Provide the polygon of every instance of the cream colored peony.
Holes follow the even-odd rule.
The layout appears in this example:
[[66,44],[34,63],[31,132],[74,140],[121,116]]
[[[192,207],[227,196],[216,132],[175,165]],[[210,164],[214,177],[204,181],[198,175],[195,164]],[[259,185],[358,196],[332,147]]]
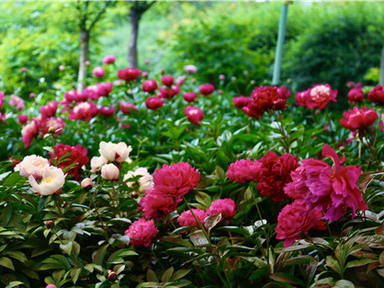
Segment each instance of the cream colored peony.
[[108,160],[102,156],[98,157],[94,156],[95,157],[92,157],[90,165],[91,165],[91,172],[95,173],[96,172],[100,170],[100,167],[108,162]]
[[128,172],[124,177],[124,181],[127,185],[129,187],[134,187],[135,183],[136,182],[126,182],[128,179],[138,177],[136,176],[141,176],[138,181],[138,182],[140,186],[140,192],[145,192],[153,187],[153,178],[148,172],[146,168],[139,168],[134,171],[128,171]]
[[100,147],[99,151],[101,155],[102,156],[110,162],[116,162],[121,163],[127,160],[129,155],[132,150],[132,146],[127,146],[125,142],[121,142],[117,144],[110,142],[106,143],[108,142],[101,141],[99,147]]
[[114,181],[114,180],[118,180],[120,171],[119,170],[114,164],[105,164],[107,165],[103,165],[101,169],[101,175],[104,179]]
[[35,179],[41,178],[46,167],[47,166],[49,166],[49,162],[47,159],[40,156],[33,155],[29,155],[29,156],[24,157],[23,161],[16,165],[15,170],[15,171],[19,171],[20,175],[25,177],[29,177],[31,174]]
[[32,187],[32,192],[46,196],[51,195],[57,192],[61,189],[65,182],[65,175],[61,169],[53,166],[46,166],[43,172],[42,178],[38,183],[35,178],[31,174],[29,177],[29,182]]

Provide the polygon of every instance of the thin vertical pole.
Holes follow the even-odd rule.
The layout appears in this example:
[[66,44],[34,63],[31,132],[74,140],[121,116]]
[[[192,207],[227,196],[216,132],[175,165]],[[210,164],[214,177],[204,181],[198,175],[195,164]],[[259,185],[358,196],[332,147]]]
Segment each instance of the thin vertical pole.
[[274,69],[272,84],[274,85],[278,85],[280,81],[281,68],[282,64],[283,48],[285,37],[286,31],[286,27],[288,11],[288,4],[283,4],[282,7],[280,20],[279,27],[277,43],[275,58]]

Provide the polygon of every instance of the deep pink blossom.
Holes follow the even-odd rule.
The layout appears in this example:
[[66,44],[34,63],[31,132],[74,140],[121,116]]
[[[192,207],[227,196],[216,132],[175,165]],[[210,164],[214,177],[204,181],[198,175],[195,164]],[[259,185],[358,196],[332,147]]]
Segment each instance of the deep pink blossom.
[[364,93],[362,89],[360,88],[352,88],[348,93],[348,100],[353,103],[354,102],[360,102],[364,100]]
[[384,105],[384,87],[381,85],[377,85],[376,87],[371,90],[368,94],[368,99],[373,103],[375,103],[379,104]]
[[142,71],[136,68],[125,68],[127,69],[118,70],[118,75],[117,73],[118,78],[119,78],[128,82],[129,81],[137,80],[140,75],[141,75]]
[[146,99],[145,104],[147,108],[155,111],[160,108],[164,105],[164,101],[163,99],[158,97],[153,96]]
[[19,70],[23,73],[26,73],[27,72],[27,68],[23,67]]
[[38,133],[40,125],[40,120],[39,120],[35,118],[33,120],[24,127],[23,128],[21,132],[22,136],[22,141],[24,142],[25,146],[25,148],[29,147],[33,139]]
[[102,60],[103,64],[107,65],[110,64],[114,63],[116,61],[116,57],[113,55],[106,55]]
[[364,107],[360,109],[358,107],[354,107],[353,109],[343,113],[344,118],[340,119],[340,122],[342,126],[352,131],[352,132],[358,130],[362,129],[366,127],[371,126],[375,123],[378,118],[378,114],[371,108]]
[[338,93],[338,91],[336,90],[332,90],[332,87],[328,84],[317,84],[312,87],[310,91],[307,95],[306,103],[306,107],[312,109],[316,108],[320,109],[324,109],[326,107],[329,102],[337,102],[336,98]]
[[110,82],[106,82],[108,83],[100,83],[96,85],[96,86],[98,97],[103,97],[108,95],[112,92],[113,86],[114,85]]
[[5,99],[5,93],[1,91],[0,92],[0,109],[1,109],[4,103]]
[[102,106],[98,108],[98,113],[101,115],[108,117],[112,116],[115,112],[116,110],[114,106],[108,107]]
[[94,117],[96,114],[97,116],[98,110],[96,104],[92,103],[94,102],[82,102],[77,104],[74,108],[69,111],[70,115],[68,117],[69,120],[77,120],[88,121]]
[[193,92],[188,92],[183,94],[183,99],[188,102],[191,103],[189,102],[193,102],[195,101],[197,97],[197,93]]
[[207,211],[207,215],[211,215],[219,213],[223,214],[222,215],[222,220],[226,218],[233,218],[236,214],[236,206],[235,202],[231,199],[230,198],[227,198],[223,199],[218,199],[213,201],[211,205]]
[[200,125],[200,120],[201,122],[204,118],[204,115],[202,110],[194,106],[188,106],[184,109],[184,113],[185,115],[192,124]]
[[[196,209],[192,209],[193,213],[189,210],[182,212],[180,216],[177,219],[178,222],[180,226],[184,227],[187,226],[199,226],[198,222],[196,221],[197,218],[200,222],[200,223],[204,225],[205,223],[205,221],[204,221],[207,216],[206,212],[203,210],[198,208]],[[195,217],[193,215],[194,213]]]
[[320,211],[315,211],[307,209],[304,205],[300,204],[296,200],[294,203],[286,205],[279,214],[278,218],[278,222],[277,226],[275,230],[277,233],[276,239],[285,239],[283,246],[287,247],[294,243],[296,240],[300,239],[312,228],[320,230],[326,229],[325,223],[322,219],[322,215]]
[[101,67],[98,67],[94,68],[92,72],[94,75],[94,76],[98,78],[102,78],[105,74],[105,72],[104,68],[100,66]]
[[176,85],[171,88],[166,88],[159,87],[159,90],[160,92],[158,96],[162,98],[168,98],[168,99],[172,98],[180,93],[180,89],[179,85]]
[[250,98],[243,96],[238,96],[240,97],[235,97],[232,99],[233,101],[234,106],[237,108],[242,108],[248,105],[250,101]]
[[296,104],[299,106],[306,107],[306,102],[309,94],[311,90],[310,88],[308,89],[303,91],[297,92],[296,97],[295,95]]
[[149,247],[153,238],[155,238],[158,232],[153,220],[150,220],[140,219],[134,222],[133,222],[129,229],[125,231],[125,235],[129,237],[130,237],[130,244],[134,245],[135,246],[142,246]]
[[228,168],[227,175],[227,177],[231,180],[241,184],[247,183],[245,182],[249,181],[257,181],[257,176],[261,167],[261,163],[259,161],[255,161],[243,159],[239,160],[238,159],[235,163],[231,163]]
[[291,95],[292,91],[288,90],[286,86],[281,86],[283,87],[278,87],[278,92],[280,96],[280,98],[284,99],[288,99]]
[[42,119],[46,119],[51,117],[55,115],[58,107],[58,103],[57,101],[53,101],[40,108],[41,116]]
[[158,86],[156,80],[152,79],[151,80],[147,80],[142,83],[142,87],[143,91],[149,93],[153,93],[156,89],[157,91]]
[[55,131],[54,134],[55,135],[60,135],[65,126],[65,122],[59,117],[58,118],[52,117],[49,118],[45,119],[40,121],[39,130],[39,134],[42,136],[48,133],[53,133],[52,130]]
[[118,102],[119,107],[120,111],[124,113],[125,114],[129,114],[133,111],[136,112],[137,110],[134,104],[129,102],[124,103]]
[[3,115],[0,111],[0,122],[2,122],[6,120],[6,113],[3,113]]
[[210,84],[202,84],[199,88],[200,94],[206,96],[207,96],[211,94],[215,91],[215,89],[214,85]]
[[24,109],[25,105],[24,106],[24,102],[21,97],[15,96],[13,93],[10,97],[10,102],[8,103],[12,106],[16,106],[17,110],[20,111]]
[[162,84],[169,87],[173,85],[174,81],[174,78],[171,76],[165,75],[163,76],[162,76],[161,80]]
[[284,190],[287,195],[297,200],[309,209],[315,209],[325,213],[325,219],[331,221],[335,221],[341,218],[346,212],[348,207],[352,209],[352,218],[354,218],[358,207],[363,211],[368,209],[361,192],[357,184],[359,178],[361,174],[361,167],[353,166],[340,166],[344,159],[340,159],[334,150],[325,143],[322,153],[323,157],[330,157],[334,163],[333,167],[323,161],[311,159],[302,160],[303,165],[299,166],[291,175],[293,181],[286,186]]
[[146,219],[152,218],[159,219],[161,215],[166,215],[176,210],[178,205],[183,199],[180,197],[173,198],[172,196],[166,195],[162,193],[155,190],[156,188],[145,191],[145,196],[141,200],[139,204],[139,210],[142,211],[143,215]]
[[18,115],[17,117],[21,125],[22,124],[26,124],[28,122],[29,118],[27,115]]

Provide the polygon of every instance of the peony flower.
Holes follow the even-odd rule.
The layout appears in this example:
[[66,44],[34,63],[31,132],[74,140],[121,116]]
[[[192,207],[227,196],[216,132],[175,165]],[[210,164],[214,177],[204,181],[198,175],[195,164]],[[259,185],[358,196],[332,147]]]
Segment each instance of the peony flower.
[[149,74],[148,72],[143,72],[142,75],[143,78],[148,78]]
[[160,108],[164,105],[164,100],[158,97],[153,96],[146,99],[145,104],[147,108],[155,111]]
[[359,107],[354,107],[353,109],[343,113],[344,118],[340,119],[340,122],[342,126],[348,129],[353,132],[362,129],[366,127],[371,126],[375,123],[378,118],[378,114],[371,108],[364,107],[361,109],[357,108]]
[[158,86],[156,81],[153,79],[149,80],[147,80],[142,83],[142,87],[143,91],[149,93],[153,93],[156,89],[157,91]]
[[376,103],[379,104],[384,105],[384,87],[380,85],[377,85],[376,87],[371,90],[368,94],[368,98],[372,103]]
[[65,70],[65,66],[64,65],[60,65],[59,68],[60,72],[61,71]]
[[241,160],[237,160],[235,163],[231,163],[228,168],[227,175],[227,177],[231,180],[237,182],[235,183],[243,184],[247,182],[245,181],[256,181],[257,179],[257,175],[259,172],[260,167],[261,169],[261,164],[259,161],[255,161],[242,159]]
[[121,163],[127,160],[129,156],[129,154],[132,150],[132,147],[123,142],[121,142],[117,144],[110,142],[106,142],[102,141],[99,145],[99,151],[100,155],[104,157],[107,161]]
[[58,135],[61,133],[65,126],[65,123],[60,117],[56,118],[52,117],[41,121],[40,125],[39,130],[40,135],[44,135],[48,133],[53,133],[54,135]]
[[87,102],[78,103],[74,108],[69,111],[70,115],[68,117],[69,120],[77,120],[88,121],[94,117],[98,112],[97,105],[92,102],[87,101]]
[[118,180],[120,172],[118,168],[113,164],[112,163],[110,164],[106,164],[101,167],[101,175],[104,179],[112,181]]
[[17,110],[20,111],[24,109],[25,107],[24,102],[21,97],[15,96],[13,93],[10,97],[10,102],[8,103],[12,106],[16,106]]
[[[53,159],[56,159],[57,167],[65,170],[69,166],[73,167],[66,172],[67,174],[72,175],[75,180],[79,181],[80,179],[81,168],[89,162],[89,158],[87,156],[88,149],[84,148],[79,144],[75,146],[66,145],[62,144],[57,144],[54,149],[54,153],[50,152],[51,157],[50,159],[50,163],[53,164]],[[65,155],[66,155],[64,159],[60,159]]]
[[222,220],[226,218],[233,218],[236,214],[236,207],[235,203],[232,199],[228,198],[224,198],[226,199],[218,199],[213,201],[211,205],[207,211],[207,215],[211,215],[221,213],[222,215]]
[[130,243],[135,246],[142,246],[149,247],[152,239],[157,235],[158,231],[155,225],[153,220],[138,219],[140,220],[138,220],[134,222],[133,223],[125,233],[126,236],[130,237]]
[[147,64],[149,64],[150,63],[149,59],[145,59],[144,63]]
[[183,99],[188,102],[191,103],[189,102],[193,102],[195,101],[197,97],[197,93],[193,92],[188,92],[183,94]]
[[24,127],[21,132],[22,136],[22,141],[24,142],[25,146],[25,148],[29,147],[35,135],[36,136],[38,134],[39,128],[39,121],[35,119],[34,119]]
[[235,97],[232,99],[233,101],[234,106],[237,108],[242,108],[248,105],[250,101],[250,98],[243,96],[238,96],[240,97]]
[[171,76],[170,76],[164,75],[166,76],[162,76],[161,81],[163,85],[168,87],[172,86],[174,82],[174,78]]
[[28,177],[32,175],[35,179],[37,179],[41,178],[45,169],[45,166],[49,166],[49,162],[47,159],[40,156],[33,155],[29,155],[29,156],[24,157],[23,161],[22,161],[18,164],[15,167],[15,171],[19,171],[20,175],[26,177]]
[[118,78],[124,80],[128,82],[129,81],[137,80],[140,75],[141,75],[142,71],[136,68],[125,68],[127,69],[118,70],[118,75],[117,73]]
[[361,174],[361,167],[353,166],[340,166],[344,159],[339,159],[335,151],[325,143],[322,153],[323,156],[332,158],[334,164],[333,168],[324,161],[311,159],[302,160],[303,165],[299,166],[291,175],[293,181],[287,185],[284,190],[287,195],[292,198],[305,205],[307,209],[314,209],[325,213],[325,219],[331,221],[335,221],[341,218],[346,212],[348,207],[352,209],[352,217],[353,219],[359,207],[363,212],[368,209],[358,185],[356,184]]
[[33,99],[35,98],[35,93],[30,93],[29,96],[32,100]]
[[129,102],[125,103],[118,102],[119,107],[120,111],[124,113],[124,114],[128,114],[129,115],[132,111],[136,112],[137,110],[134,104]]
[[90,178],[86,178],[82,180],[81,183],[81,188],[84,190],[90,190],[93,186],[93,182]]
[[200,223],[204,225],[205,223],[205,221],[204,221],[207,216],[206,212],[205,211],[198,208],[196,209],[192,209],[193,213],[195,216],[196,217],[193,216],[191,211],[189,210],[182,212],[180,216],[177,219],[178,222],[180,226],[184,227],[189,226],[199,226],[199,225],[196,220],[195,217],[200,221]]
[[161,98],[165,98],[170,99],[179,94],[180,92],[180,87],[177,85],[170,88],[165,89],[161,87],[159,87],[159,89],[160,93],[157,95]]
[[114,63],[116,61],[116,57],[113,55],[107,55],[102,59],[102,63],[106,65]]
[[29,177],[29,182],[32,187],[31,188],[33,192],[41,195],[46,196],[51,195],[58,192],[63,186],[65,182],[65,176],[63,172],[60,168],[49,166],[45,166],[41,179],[38,184],[35,178],[31,174]]
[[112,116],[116,111],[115,107],[114,106],[108,107],[102,106],[98,108],[98,114],[108,117]]
[[29,121],[29,117],[26,115],[18,115],[17,117],[19,121],[20,124],[25,124]]
[[205,95],[203,96],[207,96],[211,94],[215,91],[215,89],[214,85],[210,84],[202,84],[199,88],[200,94]]
[[114,85],[110,82],[106,82],[108,83],[100,83],[96,85],[96,92],[98,96],[99,97],[103,97],[108,95],[112,92],[113,86]]
[[259,172],[257,175],[258,185],[257,183],[257,188],[261,196],[271,196],[273,201],[282,201],[288,197],[284,192],[284,188],[288,183],[292,181],[291,172],[295,170],[299,166],[297,157],[290,154],[283,154],[279,158],[273,151],[269,151],[259,160],[260,164]]
[[304,91],[297,92],[296,97],[295,95],[296,104],[299,106],[306,107],[306,101],[309,96],[308,96],[311,90],[310,88]]
[[[126,175],[124,175],[123,180],[127,185],[129,187],[133,188],[137,185],[135,184],[138,183],[140,192],[145,192],[150,189],[153,188],[153,178],[148,172],[146,168],[139,168],[134,171],[128,171]],[[127,180],[138,177],[139,175],[140,177],[136,182],[128,181],[127,183]]]
[[348,93],[348,100],[353,103],[354,102],[360,102],[364,100],[364,93],[362,89],[360,88],[352,88]]
[[42,119],[46,119],[51,117],[55,115],[58,107],[58,103],[57,101],[53,101],[47,104],[48,105],[43,106],[40,108],[41,116]]
[[95,173],[100,171],[101,166],[107,163],[108,161],[105,157],[101,156],[99,157],[95,156],[93,157],[92,157],[90,165],[91,165],[91,172]]
[[45,288],[56,288],[56,286],[52,284],[48,284]]
[[193,74],[197,72],[197,67],[194,65],[186,65],[184,68],[184,70],[186,73]]
[[4,103],[5,99],[5,93],[1,91],[0,92],[0,109],[1,109]]
[[148,219],[151,218],[159,219],[161,215],[166,215],[176,210],[178,204],[182,201],[181,197],[174,198],[168,195],[163,195],[159,192],[155,191],[156,188],[145,191],[145,196],[141,200],[139,204],[139,210],[142,211],[144,218]]
[[98,67],[94,68],[92,72],[94,76],[98,78],[102,78],[105,74],[105,72],[104,68],[100,66],[101,67]]
[[226,78],[224,74],[220,74],[219,77],[219,79],[223,81],[223,80],[227,79]]
[[194,188],[199,184],[200,180],[200,173],[187,162],[180,162],[182,163],[177,163],[170,166],[164,164],[161,169],[157,169],[154,174],[153,179],[155,186],[155,192],[160,194],[165,195],[176,198],[184,195]]
[[277,226],[275,230],[277,233],[276,239],[285,239],[283,246],[287,247],[294,243],[297,240],[302,238],[303,234],[305,234],[312,228],[320,230],[326,229],[325,223],[322,219],[322,215],[320,211],[315,211],[307,209],[304,205],[301,205],[296,201],[291,204],[286,205],[278,215],[278,222]]
[[204,118],[204,115],[202,110],[196,107],[192,106],[188,106],[184,109],[184,113],[185,115],[192,124],[200,125],[200,120],[201,122]]
[[337,102],[336,98],[338,93],[338,91],[336,90],[332,90],[332,87],[328,84],[317,84],[312,87],[310,91],[307,95],[306,104],[307,107],[311,109],[317,108],[320,109],[324,109],[330,101],[331,102]]

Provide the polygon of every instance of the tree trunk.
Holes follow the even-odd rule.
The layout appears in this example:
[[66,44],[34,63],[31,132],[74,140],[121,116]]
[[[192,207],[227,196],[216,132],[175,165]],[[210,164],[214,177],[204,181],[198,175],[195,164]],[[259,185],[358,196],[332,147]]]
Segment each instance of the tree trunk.
[[80,40],[81,48],[80,61],[78,77],[78,83],[77,88],[78,92],[80,92],[85,88],[86,82],[86,66],[85,62],[88,60],[89,44],[90,34],[88,30],[82,29],[80,33]]
[[384,84],[384,45],[381,53],[380,68],[380,73],[379,84],[383,86]]
[[137,68],[138,57],[137,54],[137,40],[138,36],[139,22],[141,18],[141,13],[133,9],[131,9],[129,15],[129,17],[132,29],[131,34],[130,43],[128,49],[128,58],[129,66],[132,68]]

